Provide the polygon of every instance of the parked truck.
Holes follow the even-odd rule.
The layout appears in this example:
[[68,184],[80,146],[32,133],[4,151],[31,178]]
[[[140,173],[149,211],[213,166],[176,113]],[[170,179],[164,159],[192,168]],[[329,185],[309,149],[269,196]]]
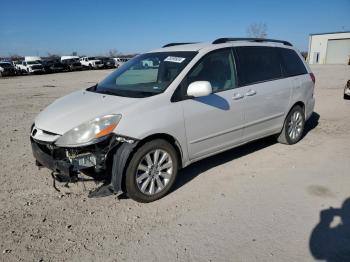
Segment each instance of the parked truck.
[[25,73],[29,74],[40,73],[44,73],[45,71],[43,66],[41,62],[41,58],[40,57],[32,56],[26,56],[24,61],[21,62],[23,63],[16,64],[16,68],[17,70],[20,74]]
[[70,72],[71,71],[82,70],[83,67],[80,61],[78,56],[62,56],[61,59],[61,63],[62,63],[68,67]]
[[81,57],[80,60],[80,64],[81,62],[82,66],[90,69],[98,69],[103,68],[104,65],[101,60],[98,59],[94,57]]

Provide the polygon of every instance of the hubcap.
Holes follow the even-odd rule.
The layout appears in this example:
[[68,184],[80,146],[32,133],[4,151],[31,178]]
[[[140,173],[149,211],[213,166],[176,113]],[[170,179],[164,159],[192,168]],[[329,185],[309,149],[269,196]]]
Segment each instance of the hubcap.
[[299,138],[301,136],[303,128],[303,119],[301,113],[298,111],[297,111],[293,113],[288,124],[288,134],[290,138],[290,139],[295,140]]
[[168,184],[173,173],[173,163],[171,158],[169,154],[165,151],[161,149],[156,149],[146,154],[141,160],[137,168],[136,175],[136,183],[141,192],[148,195],[153,195],[162,191],[166,186]]

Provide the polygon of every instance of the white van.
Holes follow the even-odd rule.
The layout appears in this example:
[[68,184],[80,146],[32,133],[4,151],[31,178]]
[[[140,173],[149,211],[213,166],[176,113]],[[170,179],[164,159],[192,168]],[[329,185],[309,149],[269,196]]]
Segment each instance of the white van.
[[[297,143],[303,136],[305,122],[313,112],[315,102],[314,95],[315,77],[300,55],[289,42],[269,39],[239,38],[219,38],[212,43],[186,44],[169,44],[159,49],[137,56],[96,85],[73,93],[57,100],[50,105],[37,116],[31,129],[31,142],[34,156],[38,165],[46,166],[55,173],[71,178],[78,173],[93,169],[106,175],[106,184],[90,193],[89,197],[98,197],[125,192],[136,201],[149,202],[160,198],[169,192],[176,178],[179,169],[199,160],[240,145],[271,135],[276,135],[278,141],[289,145]],[[156,65],[151,68],[139,67],[149,61]]]

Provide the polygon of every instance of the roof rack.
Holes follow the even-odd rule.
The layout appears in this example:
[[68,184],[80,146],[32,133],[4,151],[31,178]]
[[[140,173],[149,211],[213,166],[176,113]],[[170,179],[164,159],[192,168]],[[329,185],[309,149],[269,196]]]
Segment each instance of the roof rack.
[[219,44],[234,41],[244,41],[261,42],[270,42],[281,43],[288,46],[292,46],[292,44],[290,42],[282,40],[271,39],[257,38],[219,38],[212,42],[212,44]]
[[185,42],[183,43],[170,43],[163,46],[162,47],[162,48],[174,46],[180,45],[195,44],[195,42]]

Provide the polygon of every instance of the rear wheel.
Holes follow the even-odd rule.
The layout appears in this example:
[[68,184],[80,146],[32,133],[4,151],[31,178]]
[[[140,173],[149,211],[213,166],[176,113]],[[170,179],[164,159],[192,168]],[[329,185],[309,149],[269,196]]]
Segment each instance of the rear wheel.
[[294,106],[287,116],[282,130],[277,139],[279,143],[287,144],[291,145],[297,143],[302,138],[305,125],[305,118],[304,111],[301,107],[297,105],[298,106]]
[[125,184],[127,193],[129,197],[139,202],[151,202],[161,198],[168,193],[174,183],[178,170],[178,160],[176,152],[173,146],[165,140],[158,139],[146,143],[139,148],[132,157],[126,171]]

